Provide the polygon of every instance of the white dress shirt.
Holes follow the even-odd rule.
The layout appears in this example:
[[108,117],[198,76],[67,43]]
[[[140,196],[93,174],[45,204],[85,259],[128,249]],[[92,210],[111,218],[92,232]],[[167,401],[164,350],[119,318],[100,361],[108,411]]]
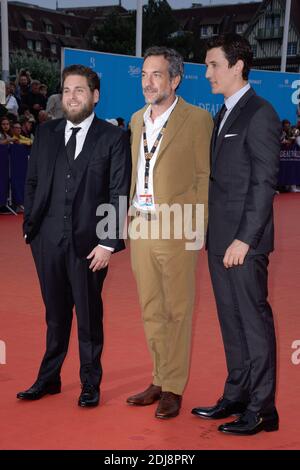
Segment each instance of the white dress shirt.
[[[155,209],[154,191],[153,182],[153,171],[159,150],[163,137],[161,139],[150,161],[148,188],[147,194],[152,195],[152,204],[146,207],[142,205],[138,195],[145,193],[144,181],[145,179],[145,159],[143,137],[143,133],[141,137],[139,154],[137,166],[136,192],[133,201],[133,205],[140,210],[154,211]],[[156,118],[153,123],[151,116],[151,106],[150,104],[143,115],[146,131],[148,151],[150,152],[161,130],[165,123],[169,118],[178,101],[178,96],[176,98],[170,107],[161,115]]]
[[74,159],[76,159],[81,151],[83,147],[87,133],[91,125],[95,115],[94,111],[92,114],[79,124],[75,125],[70,121],[68,119],[65,129],[65,145],[67,145],[67,143],[72,134],[72,128],[81,127],[80,131],[77,132],[76,137],[76,148],[75,155]]
[[248,82],[247,84],[231,96],[229,98],[225,99],[224,103],[226,106],[227,110],[220,124],[218,134],[219,134],[224,124],[230,113],[234,107],[243,95],[251,88]]

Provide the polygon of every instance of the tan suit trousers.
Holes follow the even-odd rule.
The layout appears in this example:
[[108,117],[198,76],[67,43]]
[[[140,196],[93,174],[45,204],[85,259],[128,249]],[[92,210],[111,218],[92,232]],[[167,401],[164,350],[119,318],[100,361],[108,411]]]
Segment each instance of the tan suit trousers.
[[195,274],[198,252],[185,250],[185,240],[171,240],[131,239],[130,245],[131,249],[131,260],[133,272],[136,279],[146,338],[153,361],[153,384],[161,386],[163,391],[169,391],[181,395],[187,382],[189,371],[192,318],[195,290]]

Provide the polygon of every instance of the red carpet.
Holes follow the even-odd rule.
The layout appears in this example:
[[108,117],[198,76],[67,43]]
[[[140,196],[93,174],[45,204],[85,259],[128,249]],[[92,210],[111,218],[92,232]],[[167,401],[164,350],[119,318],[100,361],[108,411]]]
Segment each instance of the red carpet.
[[278,338],[278,387],[277,404],[281,420],[279,432],[267,433],[263,432],[251,437],[238,437],[222,435],[215,430],[220,423],[198,419],[190,414],[191,407],[212,404],[222,392],[225,373],[225,360],[208,272],[205,252],[200,254],[198,274],[198,296],[195,314],[191,373],[180,416],[170,421],[161,421],[154,418],[155,405],[143,408],[128,407],[124,402],[128,395],[141,390],[151,382],[151,364],[145,342],[135,287],[129,263],[129,250],[114,256],[104,290],[105,314],[105,345],[103,359],[104,372],[101,405],[95,409],[81,409],[76,405],[80,389],[78,370],[79,366],[76,332],[74,327],[69,353],[62,372],[63,394],[45,397],[37,402],[20,402],[15,398],[16,392],[28,387],[34,382],[45,344],[44,313],[37,280],[29,248],[23,243],[21,233],[22,216],[0,216],[0,339],[6,343],[6,364],[0,364],[0,449],[144,449],[149,451],[159,449],[300,449],[300,365],[293,365],[291,358],[293,341],[300,340],[300,221],[299,216],[300,194],[283,194],[276,197],[276,252],[271,256],[270,271],[270,300],[273,307]]

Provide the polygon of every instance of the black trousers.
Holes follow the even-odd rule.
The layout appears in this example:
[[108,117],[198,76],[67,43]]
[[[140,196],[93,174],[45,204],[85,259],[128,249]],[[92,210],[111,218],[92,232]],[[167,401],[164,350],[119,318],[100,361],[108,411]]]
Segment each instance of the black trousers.
[[248,403],[248,409],[256,412],[274,409],[276,377],[276,343],[272,310],[267,300],[268,292],[267,284],[268,278],[268,255],[263,254],[246,257],[243,265],[235,266],[226,270],[223,264],[223,256],[219,256],[208,253],[209,266],[225,350],[228,374],[225,384],[224,397],[232,401],[243,401]]
[[75,253],[72,242],[65,240],[58,246],[54,244],[43,234],[38,234],[31,244],[32,251],[40,283],[41,290],[46,310],[47,336],[46,343],[46,351],[42,361],[38,375],[38,380],[44,383],[59,381],[61,368],[68,349],[72,320],[73,308],[75,304],[78,330],[80,365],[80,378],[82,383],[87,382],[99,388],[102,375],[102,369],[100,360],[103,347],[103,308],[101,294],[103,283],[107,273],[107,268],[93,273],[88,267],[91,261],[78,258]]

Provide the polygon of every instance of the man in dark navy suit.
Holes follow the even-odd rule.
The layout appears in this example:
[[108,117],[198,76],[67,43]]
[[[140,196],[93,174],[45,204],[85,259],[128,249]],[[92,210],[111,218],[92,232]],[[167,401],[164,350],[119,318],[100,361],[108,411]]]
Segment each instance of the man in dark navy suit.
[[237,414],[241,415],[237,420],[219,426],[219,432],[244,435],[255,434],[261,430],[274,431],[278,429],[278,416],[275,406],[276,347],[272,310],[267,300],[268,255],[273,249],[274,234],[273,217],[273,200],[276,188],[280,145],[280,122],[273,108],[268,102],[256,95],[247,80],[252,59],[251,47],[246,39],[236,34],[229,34],[215,38],[209,43],[206,58],[206,77],[210,82],[213,94],[222,93],[226,101],[216,117],[211,146],[211,169],[209,193],[209,215],[207,239],[209,266],[223,339],[228,371],[223,396],[215,406],[194,408],[191,413],[204,418],[217,419]]
[[[48,122],[39,127],[34,142],[30,158],[25,193],[24,236],[31,247],[39,278],[43,299],[46,307],[47,339],[46,351],[41,364],[37,380],[31,388],[16,395],[21,400],[36,400],[47,394],[55,394],[61,391],[60,371],[67,352],[71,328],[73,307],[76,306],[80,360],[80,377],[83,388],[77,405],[85,407],[98,405],[102,369],[100,360],[103,344],[102,308],[101,292],[111,254],[124,248],[124,242],[120,235],[126,214],[126,202],[120,207],[121,196],[126,201],[130,185],[131,163],[128,138],[122,130],[97,118],[94,113],[94,106],[99,101],[100,82],[96,73],[87,67],[74,65],[64,69],[62,77],[62,106],[66,118]],[[115,222],[115,231],[105,229],[105,225],[98,216],[102,204],[110,204],[112,212],[123,214]]]

